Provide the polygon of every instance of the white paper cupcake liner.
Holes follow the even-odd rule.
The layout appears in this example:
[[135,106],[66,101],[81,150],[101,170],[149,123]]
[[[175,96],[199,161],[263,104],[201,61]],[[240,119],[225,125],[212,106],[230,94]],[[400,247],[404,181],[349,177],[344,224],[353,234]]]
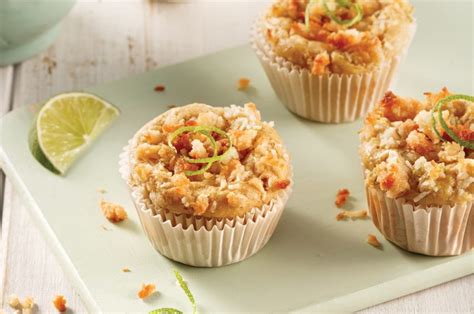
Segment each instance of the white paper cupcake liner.
[[409,204],[402,198],[396,199],[389,198],[381,190],[371,187],[366,189],[369,208],[373,223],[387,239],[402,248],[412,252],[434,256],[449,256],[461,254],[474,248],[474,238],[473,234],[474,212],[472,202],[453,206],[433,207],[426,208]]
[[391,84],[396,78],[397,70],[410,44],[416,29],[415,22],[411,27],[406,49],[398,56],[384,63],[374,71],[362,74],[335,74],[313,75],[309,70],[298,67],[273,53],[272,48],[263,35],[262,21],[260,17],[252,28],[252,45],[276,94],[283,104],[292,112],[304,118],[325,123],[339,123],[353,121],[365,115],[376,102],[381,99],[384,93],[391,88]]
[[241,261],[251,256],[264,247],[273,233],[279,221],[291,191],[291,187],[281,192],[277,198],[269,204],[262,207],[253,209],[244,216],[231,219],[221,219],[197,217],[191,215],[175,214],[165,209],[152,209],[147,207],[141,189],[130,186],[130,152],[127,145],[120,156],[119,171],[122,177],[127,183],[130,189],[132,200],[135,206],[144,231],[150,241],[156,250],[163,255],[175,261],[192,266],[205,267],[214,267],[227,265]]

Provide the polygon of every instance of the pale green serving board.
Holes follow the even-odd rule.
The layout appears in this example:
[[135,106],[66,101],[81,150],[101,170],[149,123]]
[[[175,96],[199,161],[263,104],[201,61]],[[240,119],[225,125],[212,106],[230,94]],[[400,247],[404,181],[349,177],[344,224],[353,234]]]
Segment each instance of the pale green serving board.
[[[250,47],[241,47],[124,80],[88,89],[118,106],[123,113],[116,122],[77,163],[65,177],[56,176],[40,166],[30,155],[27,145],[27,134],[34,115],[28,107],[15,111],[2,118],[0,128],[0,158],[2,167],[26,202],[37,224],[50,244],[91,313],[116,311],[143,312],[163,306],[174,307],[190,312],[190,307],[185,296],[176,284],[172,269],[180,270],[192,289],[202,312],[269,312],[297,310],[357,310],[453,279],[473,272],[474,258],[473,252],[454,258],[433,258],[405,252],[385,241],[369,220],[338,222],[334,219],[338,211],[333,204],[337,189],[348,187],[353,195],[352,208],[358,209],[366,208],[360,164],[357,154],[359,122],[340,125],[321,125],[302,120],[289,113],[278,101]],[[174,263],[156,253],[142,232],[139,222],[117,170],[118,155],[127,141],[142,124],[166,110],[169,104],[181,105],[193,102],[203,102],[215,105],[242,104],[249,101],[255,102],[261,110],[265,120],[273,120],[291,152],[295,174],[294,191],[276,232],[263,250],[244,262],[222,268],[208,269],[193,268]],[[422,3],[418,5],[418,32],[402,71],[397,91],[406,95],[420,96],[422,92],[448,85],[454,92],[472,93],[472,5],[469,1],[455,5]],[[107,189],[106,199],[126,205],[130,220],[118,227],[107,223],[98,208],[98,188]],[[156,284],[159,293],[145,303],[135,296],[143,282]],[[234,84],[242,75],[251,78],[253,87],[248,93],[238,92]],[[383,243],[383,252],[365,244],[367,233],[376,233]],[[161,94],[153,91],[155,84],[164,84],[167,90]],[[442,16],[446,11],[453,18],[447,23]],[[104,222],[111,231],[105,231],[100,227]],[[131,268],[131,273],[122,273],[124,267]]]

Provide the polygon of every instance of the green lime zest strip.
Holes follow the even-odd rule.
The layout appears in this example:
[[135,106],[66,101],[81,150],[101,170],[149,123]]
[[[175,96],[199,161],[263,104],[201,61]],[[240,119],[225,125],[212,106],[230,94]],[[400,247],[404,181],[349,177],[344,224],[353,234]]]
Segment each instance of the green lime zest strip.
[[318,0],[310,0],[310,2],[306,5],[305,12],[305,24],[308,31],[310,30],[310,18],[311,10],[313,6]]
[[159,309],[153,310],[148,313],[150,314],[183,314],[183,312],[173,308],[161,308]]
[[175,275],[178,282],[188,298],[192,305],[193,310],[193,314],[196,314],[197,312],[197,308],[195,300],[187,284],[184,280],[181,274],[176,270],[174,270]]
[[348,0],[336,0],[336,3],[341,6],[347,8],[351,7],[350,6],[350,4]]
[[[200,133],[206,136],[210,141],[213,148],[213,156],[211,157],[196,159],[192,159],[188,157],[184,157],[184,160],[187,162],[196,164],[207,163],[207,165],[199,170],[191,171],[185,171],[185,176],[192,176],[202,174],[206,172],[211,167],[214,162],[222,160],[227,154],[232,146],[231,138],[227,134],[227,133],[218,128],[209,126],[184,126],[174,131],[170,136],[168,140],[168,144],[170,147],[174,147],[172,143],[175,138],[179,135],[185,132],[195,132]],[[215,140],[212,136],[210,132],[215,132],[224,137],[228,140],[229,144],[228,148],[222,155],[218,155],[217,144]]]
[[[349,27],[353,25],[362,20],[362,7],[358,4],[353,4],[354,8],[355,8],[356,14],[353,19],[347,20],[343,20],[341,19],[332,12],[329,8],[327,4],[327,0],[321,0],[323,1],[323,5],[327,15],[334,21],[339,25],[343,25]],[[351,7],[350,6],[349,2],[345,0],[337,0],[336,2],[341,6],[347,8]]]
[[432,119],[432,127],[437,136],[443,141],[447,141],[441,136],[437,128],[436,121],[434,114],[437,110],[439,123],[452,140],[456,142],[460,145],[466,147],[470,149],[474,149],[474,142],[461,139],[452,129],[451,130],[442,116],[442,105],[443,105],[454,100],[465,100],[470,102],[474,102],[474,96],[458,94],[456,95],[451,95],[444,98],[438,101],[438,102],[434,107],[431,113]]

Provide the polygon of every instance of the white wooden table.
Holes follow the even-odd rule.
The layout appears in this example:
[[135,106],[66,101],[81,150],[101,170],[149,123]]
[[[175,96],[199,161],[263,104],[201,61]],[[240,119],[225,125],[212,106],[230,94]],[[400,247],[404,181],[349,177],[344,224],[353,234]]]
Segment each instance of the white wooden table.
[[[85,0],[78,2],[64,22],[62,32],[56,43],[45,52],[18,65],[0,68],[0,116],[13,109],[40,101],[60,92],[79,89],[106,81],[115,80],[208,53],[247,42],[251,22],[268,1],[240,1],[234,0],[208,1],[198,0],[167,3],[150,0]],[[47,313],[54,310],[51,301],[56,294],[63,294],[67,299],[69,307],[76,313],[86,312],[84,306],[28,215],[28,208],[24,208],[19,197],[12,188],[11,184],[0,175],[0,196],[3,192],[3,220],[1,244],[0,277],[0,303],[3,309],[9,311],[7,304],[8,296],[13,293],[23,297],[30,295],[35,298],[39,312]],[[451,312],[466,313],[474,311],[474,274],[433,288],[367,309],[363,313],[400,312]]]

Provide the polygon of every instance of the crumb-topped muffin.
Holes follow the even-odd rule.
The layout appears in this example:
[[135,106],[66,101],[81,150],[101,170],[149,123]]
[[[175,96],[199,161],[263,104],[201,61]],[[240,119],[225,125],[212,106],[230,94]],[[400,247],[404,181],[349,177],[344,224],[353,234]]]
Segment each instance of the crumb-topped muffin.
[[166,257],[185,264],[204,267],[214,267],[239,262],[258,252],[269,240],[279,221],[291,191],[292,173],[288,153],[273,126],[274,122],[263,122],[255,104],[249,103],[243,106],[215,107],[196,103],[186,106],[173,108],[152,120],[139,130],[126,147],[120,157],[120,173],[129,186],[132,199],[144,230],[156,250]]
[[397,74],[398,69],[408,49],[416,29],[412,6],[405,0],[276,0],[273,4],[255,23],[252,33],[252,46],[258,57],[276,94],[284,105],[292,112],[307,119],[325,123],[334,123],[349,122],[365,115],[390,87]]
[[473,228],[474,213],[472,209],[474,200],[474,96],[452,94],[445,88],[438,93],[425,93],[425,101],[400,97],[388,91],[382,100],[367,117],[360,135],[361,144],[359,151],[365,171],[365,181],[369,207],[374,222],[379,229],[389,240],[410,251],[430,255],[456,255],[471,249],[474,245]]
[[405,0],[347,0],[331,1],[323,0],[319,1],[305,0],[277,0],[271,7],[265,18],[265,36],[276,54],[298,66],[310,70],[312,74],[337,73],[353,74],[371,71],[377,68],[381,63],[398,55],[407,46],[413,21],[413,7]]
[[[134,149],[132,179],[133,184],[144,188],[146,198],[149,206],[157,208],[165,208],[173,212],[209,217],[225,218],[241,216],[254,208],[258,208],[274,199],[279,191],[288,187],[290,183],[289,157],[278,135],[273,127],[273,122],[268,123],[261,121],[260,113],[252,102],[243,107],[233,106],[222,108],[199,104],[194,104],[172,109],[146,125],[136,136]],[[211,164],[205,162],[195,163],[196,159],[205,160],[213,157],[215,148],[219,157]]]
[[[437,128],[440,137],[436,134],[432,121],[432,111],[439,100],[450,95],[447,88],[438,93],[425,93],[426,99],[423,103],[415,99],[397,97],[391,92],[387,92],[377,108],[366,118],[366,122],[360,134],[361,140],[360,153],[365,169],[366,181],[369,186],[374,186],[387,193],[388,197],[395,198],[403,197],[414,204],[440,206],[474,201],[474,151],[455,142],[438,123]],[[442,111],[444,119],[458,136],[467,141],[474,141],[474,103],[463,99],[459,99],[446,104]]]

